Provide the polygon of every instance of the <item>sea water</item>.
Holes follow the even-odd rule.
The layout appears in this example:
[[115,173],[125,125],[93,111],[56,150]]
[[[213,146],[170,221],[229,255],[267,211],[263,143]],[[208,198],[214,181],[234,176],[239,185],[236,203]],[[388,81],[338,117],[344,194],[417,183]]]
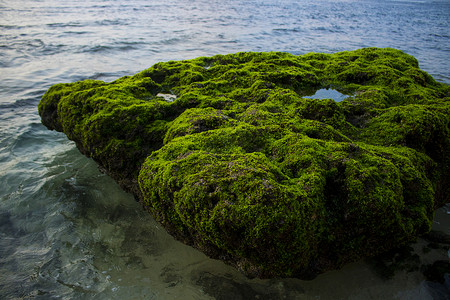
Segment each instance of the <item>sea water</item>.
[[330,88],[323,88],[316,91],[311,95],[303,96],[303,98],[318,99],[331,99],[335,101],[336,102],[340,102],[350,96],[346,95],[334,89]]
[[[81,155],[64,134],[48,130],[41,124],[36,107],[44,92],[53,84],[90,78],[107,81],[138,72],[160,61],[176,60],[244,51],[283,51],[295,54],[304,54],[312,51],[329,53],[373,46],[397,48],[417,57],[421,67],[439,81],[450,84],[449,1],[317,0],[220,0],[38,0],[2,0],[0,4],[0,299],[320,299],[428,299],[441,291],[425,282],[422,273],[401,271],[389,280],[381,278],[371,266],[364,261],[347,265],[341,270],[328,272],[311,281],[292,279],[253,280],[246,278],[232,268],[174,240],[134,200],[132,196],[124,192],[107,176],[100,173],[93,161]],[[449,206],[438,210],[434,226],[449,233]],[[435,259],[448,259],[447,254],[433,248],[428,254]],[[425,242],[419,239],[413,246],[421,253]],[[423,263],[432,258],[420,256]]]

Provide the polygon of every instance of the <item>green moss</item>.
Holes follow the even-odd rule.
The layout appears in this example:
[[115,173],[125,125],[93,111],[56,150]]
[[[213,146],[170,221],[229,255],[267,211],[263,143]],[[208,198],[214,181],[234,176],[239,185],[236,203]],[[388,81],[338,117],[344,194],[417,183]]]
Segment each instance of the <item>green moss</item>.
[[390,145],[401,145],[406,146],[427,154],[439,162],[443,161],[448,154],[449,140],[448,122],[449,122],[448,111],[449,105],[444,106],[415,105],[410,105],[393,107],[384,110],[367,124],[367,128],[363,132],[363,139],[370,143],[389,146]]
[[[75,142],[82,152],[94,159],[125,188],[133,192],[153,215],[175,236],[214,257],[219,257],[251,276],[269,277],[282,276],[308,277],[362,257],[371,256],[404,244],[430,230],[434,207],[449,201],[450,158],[449,153],[450,89],[419,69],[416,58],[394,49],[367,48],[332,54],[311,53],[300,56],[277,52],[259,53],[248,52],[161,63],[130,77],[124,77],[110,83],[88,80],[70,84],[55,84],[43,97],[38,108],[44,124],[51,129],[62,131]],[[338,104],[331,99],[308,99],[302,97],[318,89],[331,87],[350,96]],[[169,103],[157,93],[171,93],[177,98]]]
[[176,137],[210,130],[222,127],[232,126],[232,122],[230,122],[230,118],[223,113],[222,111],[218,111],[210,107],[208,108],[195,108],[189,109],[184,112],[176,119],[172,123],[164,139],[164,143],[167,143]]

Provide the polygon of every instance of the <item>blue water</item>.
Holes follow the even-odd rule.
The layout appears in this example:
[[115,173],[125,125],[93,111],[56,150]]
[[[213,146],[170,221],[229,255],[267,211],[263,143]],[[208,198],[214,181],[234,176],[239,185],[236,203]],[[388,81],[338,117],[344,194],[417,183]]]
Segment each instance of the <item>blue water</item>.
[[336,102],[340,102],[350,96],[348,95],[343,94],[336,90],[331,88],[324,88],[316,91],[313,95],[303,96],[303,98],[320,99],[332,99]]
[[[450,1],[316,0],[249,0],[153,0],[104,1],[84,0],[2,0],[0,4],[0,299],[258,299],[327,299],[413,299],[419,295],[424,299],[431,299],[432,292],[420,272],[401,273],[389,281],[380,279],[365,262],[351,264],[338,271],[328,272],[311,281],[285,280],[249,280],[231,268],[173,240],[129,195],[120,190],[112,180],[98,171],[96,164],[81,155],[64,134],[49,131],[41,125],[36,107],[42,95],[52,84],[91,78],[108,81],[143,70],[156,62],[243,51],[283,51],[299,54],[315,51],[328,53],[371,46],[397,48],[417,57],[422,68],[439,81],[450,84]],[[448,233],[448,207],[441,210],[437,226]],[[435,258],[448,259],[447,254],[432,249]]]

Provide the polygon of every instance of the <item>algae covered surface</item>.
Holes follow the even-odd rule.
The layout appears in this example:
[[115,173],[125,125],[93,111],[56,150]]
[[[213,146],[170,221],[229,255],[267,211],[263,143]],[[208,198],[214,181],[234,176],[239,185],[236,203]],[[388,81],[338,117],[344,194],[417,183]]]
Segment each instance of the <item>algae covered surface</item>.
[[[64,133],[75,142],[82,153],[92,158],[126,190],[132,192],[152,215],[176,238],[234,266],[249,276],[307,278],[363,257],[372,256],[407,243],[430,230],[434,209],[449,201],[450,155],[450,87],[436,81],[419,67],[416,58],[394,49],[367,48],[331,54],[311,53],[299,56],[280,52],[246,52],[180,61],[161,62],[133,76],[126,76],[109,83],[89,80],[52,86],[43,97],[38,107],[44,126]],[[349,96],[342,101],[303,98],[322,88],[332,88]]]

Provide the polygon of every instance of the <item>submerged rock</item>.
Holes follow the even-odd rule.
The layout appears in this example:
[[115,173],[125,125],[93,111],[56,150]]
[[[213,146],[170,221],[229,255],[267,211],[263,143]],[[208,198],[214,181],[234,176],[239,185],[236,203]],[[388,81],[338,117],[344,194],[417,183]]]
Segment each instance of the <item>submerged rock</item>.
[[[348,262],[374,255],[405,244],[430,230],[435,208],[449,201],[450,173],[450,88],[419,69],[416,58],[397,50],[370,48],[332,54],[311,53],[299,56],[279,52],[259,53],[242,53],[160,63],[131,77],[124,77],[110,83],[90,80],[52,86],[38,103],[42,121],[48,128],[64,132],[84,154],[92,158],[125,189],[131,192],[173,236],[215,258],[221,259],[239,269],[249,276],[309,278],[321,272],[339,267]],[[324,88],[331,88],[350,96],[339,103],[329,99],[302,98]]]

